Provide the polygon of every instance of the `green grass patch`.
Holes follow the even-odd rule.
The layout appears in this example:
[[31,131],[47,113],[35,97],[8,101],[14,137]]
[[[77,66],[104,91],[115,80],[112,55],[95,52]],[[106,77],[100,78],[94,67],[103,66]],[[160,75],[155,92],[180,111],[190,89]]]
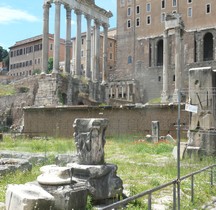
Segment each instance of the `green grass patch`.
[[8,96],[13,95],[17,92],[16,91],[13,85],[8,85],[0,84],[0,97],[3,96]]
[[[140,136],[135,137],[134,135],[131,136],[124,136],[107,138],[105,146],[105,162],[110,163],[117,164],[118,168],[117,175],[123,180],[125,192],[128,192],[128,197],[156,187],[176,179],[177,175],[177,164],[175,159],[173,158],[172,153],[175,144],[167,142],[162,142],[155,144],[144,141],[140,141]],[[52,163],[54,154],[74,153],[76,151],[75,144],[73,139],[56,139],[52,138],[48,139],[34,139],[18,138],[14,139],[9,136],[5,136],[4,141],[0,143],[1,150],[10,150],[30,152],[47,152],[47,154],[52,154],[49,159],[49,163]],[[211,187],[209,186],[210,176],[209,172],[205,172],[194,176],[194,198],[195,202],[193,205],[190,200],[190,192],[191,180],[187,179],[181,182],[181,209],[185,209],[189,210],[198,209],[205,203],[207,203],[216,192],[215,186]],[[40,166],[35,166],[31,172],[24,172],[26,173],[17,172],[0,178],[0,201],[4,202],[5,192],[7,184],[12,183],[20,184],[35,180],[40,173],[39,170]],[[214,157],[206,157],[201,160],[203,161],[192,159],[185,159],[181,160],[181,177],[215,163]],[[134,210],[147,209],[148,197],[145,196],[128,204],[126,209]],[[172,186],[152,194],[152,204],[154,204],[158,198],[165,196],[172,196]],[[88,200],[88,209],[92,209],[91,202],[91,197]],[[172,210],[172,200],[168,205]],[[216,177],[214,181],[216,182]]]

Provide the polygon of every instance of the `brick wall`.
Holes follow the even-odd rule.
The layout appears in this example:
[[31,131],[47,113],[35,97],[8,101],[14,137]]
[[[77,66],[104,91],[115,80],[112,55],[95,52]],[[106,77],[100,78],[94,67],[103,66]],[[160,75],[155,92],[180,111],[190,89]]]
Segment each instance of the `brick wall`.
[[[161,130],[160,135],[165,135],[169,132],[172,136],[176,137],[177,108],[177,106],[171,106],[157,105],[155,106],[149,106],[142,108],[125,107],[121,108],[117,107],[103,107],[105,108],[97,107],[86,107],[82,106],[70,107],[60,107],[38,108],[24,108],[24,132],[29,133],[43,133],[49,136],[69,137],[68,138],[73,136],[74,129],[73,128],[73,123],[76,118],[109,118],[109,123],[108,128],[106,134],[107,136],[114,135],[122,135],[142,133],[143,136],[151,132],[151,121],[159,121]],[[189,122],[189,113],[182,111],[181,114],[181,123],[187,126]],[[186,132],[182,132],[183,136],[185,137]]]

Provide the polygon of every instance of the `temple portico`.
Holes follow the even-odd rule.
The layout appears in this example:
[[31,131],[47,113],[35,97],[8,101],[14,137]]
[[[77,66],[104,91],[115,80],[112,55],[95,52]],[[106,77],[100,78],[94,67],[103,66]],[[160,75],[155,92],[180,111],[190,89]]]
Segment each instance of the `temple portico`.
[[165,28],[163,36],[163,41],[164,45],[163,50],[163,88],[161,96],[161,102],[166,104],[169,100],[169,96],[170,94],[168,90],[169,90],[168,83],[169,83],[168,79],[169,59],[169,32],[170,30],[174,30],[175,38],[175,74],[174,79],[175,83],[175,87],[173,95],[173,102],[178,102],[178,92],[181,88],[181,83],[182,83],[181,79],[182,69],[182,58],[183,60],[182,54],[183,34],[184,29],[184,25],[180,15],[178,14],[168,14],[166,18],[165,24]]
[[[42,46],[43,48],[42,52],[43,68],[42,73],[45,74],[48,68],[48,52],[49,16],[49,11],[52,4],[54,4],[55,8],[55,16],[54,39],[53,72],[54,74],[59,73],[60,44],[61,18],[61,5],[63,5],[66,12],[66,16],[65,59],[65,73],[71,74],[75,77],[79,78],[83,74],[83,70],[81,64],[81,47],[82,41],[81,37],[82,25],[82,16],[84,16],[86,20],[86,43],[87,41],[85,52],[86,50],[86,62],[85,77],[90,80],[95,81],[100,81],[100,37],[100,28],[103,27],[104,38],[103,41],[103,51],[102,74],[102,82],[106,84],[107,58],[107,42],[108,34],[109,18],[112,17],[112,13],[101,8],[94,4],[94,0],[87,0],[83,1],[79,0],[44,0],[43,11],[44,9],[43,18],[43,42]],[[73,47],[73,52],[75,56],[74,62],[74,66],[73,71],[70,67],[70,62],[72,58],[71,51],[72,44],[71,39],[71,15],[73,11],[76,16],[76,43]],[[93,37],[92,34],[92,24],[94,24]]]

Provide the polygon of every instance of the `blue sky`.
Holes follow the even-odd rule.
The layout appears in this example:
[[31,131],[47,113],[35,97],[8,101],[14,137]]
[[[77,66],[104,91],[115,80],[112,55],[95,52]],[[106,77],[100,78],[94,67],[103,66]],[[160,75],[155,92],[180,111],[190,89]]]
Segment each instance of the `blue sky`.
[[[15,42],[34,36],[42,34],[42,30],[43,10],[42,8],[44,0],[1,0],[0,3],[0,46],[6,49],[11,46],[15,44]],[[99,6],[104,8],[104,9],[112,11],[114,16],[110,19],[110,27],[116,27],[116,0],[95,0],[95,3]],[[61,30],[61,37],[64,38],[65,36],[65,10],[62,6],[61,15],[62,15]],[[50,11],[50,33],[54,33],[54,4]],[[75,34],[73,28],[76,29],[76,20],[74,15],[72,15],[72,36]],[[86,28],[86,23],[83,17],[82,31],[86,31],[85,26]]]

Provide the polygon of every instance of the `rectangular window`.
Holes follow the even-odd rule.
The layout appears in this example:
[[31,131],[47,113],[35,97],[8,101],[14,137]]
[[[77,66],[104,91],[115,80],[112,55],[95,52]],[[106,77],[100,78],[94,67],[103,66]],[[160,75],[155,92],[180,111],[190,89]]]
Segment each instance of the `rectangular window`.
[[175,7],[177,6],[177,0],[173,0],[172,2],[172,6]]
[[110,53],[110,60],[112,60],[112,53]]
[[166,15],[167,14],[163,13],[161,15],[161,22],[164,22],[165,20]]
[[112,42],[110,42],[110,48],[112,48]]
[[165,0],[161,0],[161,7],[163,10],[166,6],[166,4]]
[[120,0],[120,7],[124,7],[125,5],[125,0]]
[[136,21],[136,25],[137,27],[140,26],[140,18],[137,18]]
[[192,8],[190,6],[188,9],[188,17],[192,17]]
[[129,7],[127,11],[127,16],[130,16],[131,14],[131,8]]
[[127,28],[130,28],[131,26],[131,20],[127,20]]
[[150,25],[151,23],[151,16],[147,16],[147,20],[145,21],[147,21],[147,25]]
[[137,6],[136,9],[136,14],[140,14],[140,6]]
[[148,3],[146,5],[146,12],[151,12],[151,5],[152,4]]
[[211,6],[212,5],[208,4],[206,6],[206,14],[212,13],[211,12]]
[[81,40],[82,46],[84,43],[84,39]]

